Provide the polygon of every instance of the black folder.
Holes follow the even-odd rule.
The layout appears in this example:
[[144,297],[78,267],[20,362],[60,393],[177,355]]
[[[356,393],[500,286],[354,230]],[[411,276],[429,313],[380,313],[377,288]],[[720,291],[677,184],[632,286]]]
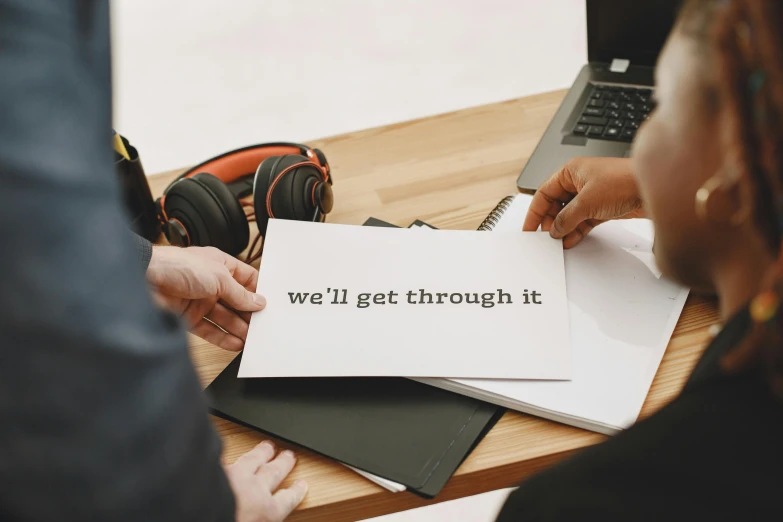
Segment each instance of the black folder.
[[[287,378],[237,379],[241,355],[236,357],[206,390],[209,405],[213,414],[288,441],[357,468],[402,484],[412,491],[426,497],[433,497],[440,491],[465,458],[505,410],[499,407],[402,378]],[[366,224],[370,226],[394,226],[371,218]]]

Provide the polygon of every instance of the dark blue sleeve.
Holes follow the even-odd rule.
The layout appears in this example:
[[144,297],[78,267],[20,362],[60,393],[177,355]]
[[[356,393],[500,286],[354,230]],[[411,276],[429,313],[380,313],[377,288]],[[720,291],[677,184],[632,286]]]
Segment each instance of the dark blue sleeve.
[[0,259],[0,520],[50,521],[195,521],[234,520],[233,496],[219,462],[220,442],[209,423],[201,390],[188,355],[185,333],[175,318],[154,308],[144,282],[144,271],[127,227],[112,162],[109,24],[108,1],[74,0],[0,0]]
[[143,269],[148,268],[152,255],[152,243],[146,239],[142,237],[132,233],[133,240],[135,244],[138,258],[140,262]]

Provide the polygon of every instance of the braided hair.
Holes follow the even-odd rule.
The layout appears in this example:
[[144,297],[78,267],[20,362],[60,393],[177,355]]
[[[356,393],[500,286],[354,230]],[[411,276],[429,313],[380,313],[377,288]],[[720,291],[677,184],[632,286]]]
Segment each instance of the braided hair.
[[715,67],[716,81],[713,87],[720,119],[728,135],[728,149],[753,202],[753,219],[770,249],[777,257],[775,276],[766,282],[766,288],[751,304],[750,312],[754,322],[753,328],[741,344],[722,358],[722,366],[728,373],[737,372],[754,367],[763,369],[775,394],[783,398],[783,311],[780,304],[783,293],[783,253],[780,246],[783,233],[783,47],[783,2],[776,0],[690,0],[684,6],[678,22],[678,29],[697,40],[707,54],[705,58]]

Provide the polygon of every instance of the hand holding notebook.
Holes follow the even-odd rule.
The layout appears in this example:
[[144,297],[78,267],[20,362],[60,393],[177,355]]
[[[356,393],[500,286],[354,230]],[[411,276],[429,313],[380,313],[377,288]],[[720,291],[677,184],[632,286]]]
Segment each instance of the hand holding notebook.
[[[417,379],[425,383],[527,413],[607,434],[613,434],[633,424],[638,416],[688,294],[687,289],[661,277],[652,252],[653,232],[651,221],[642,219],[613,220],[598,226],[577,246],[565,251],[566,280],[568,297],[568,322],[570,326],[573,360],[572,380],[555,382],[472,379]],[[516,195],[503,199],[478,229],[500,233],[521,230],[532,196]],[[441,232],[426,231],[420,234],[437,234]]]
[[[576,245],[596,226],[611,220],[640,218],[645,216],[636,180],[630,173],[630,160],[623,158],[596,158],[581,158],[566,165],[555,174],[543,182],[531,202],[526,216],[522,222],[522,230],[545,230],[551,232],[552,237],[563,240],[564,248],[568,249]],[[563,206],[552,202],[569,202]]]

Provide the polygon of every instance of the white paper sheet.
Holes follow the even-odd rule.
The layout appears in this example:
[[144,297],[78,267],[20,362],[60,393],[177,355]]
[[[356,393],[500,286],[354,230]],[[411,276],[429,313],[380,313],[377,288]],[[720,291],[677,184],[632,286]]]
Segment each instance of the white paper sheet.
[[406,486],[367,472],[343,463],[344,466],[372,482],[394,493],[406,491]]
[[[570,375],[570,341],[568,327],[562,244],[545,233],[510,232],[489,234],[472,231],[440,231],[434,234],[412,233],[404,229],[397,229],[271,220],[259,276],[258,292],[267,297],[267,308],[252,317],[238,377],[357,376],[454,377],[510,379],[568,379]],[[432,303],[419,304],[423,291],[432,295]]]
[[[607,434],[613,434],[633,424],[637,418],[688,295],[688,290],[662,277],[652,254],[653,232],[652,222],[645,219],[611,221],[598,226],[577,246],[565,252],[565,259],[570,328],[573,344],[572,381],[540,382],[485,380],[455,380],[426,379],[421,382],[456,391],[455,385],[464,387],[458,392],[514,409]],[[520,230],[532,197],[518,194],[494,229],[493,234]]]

